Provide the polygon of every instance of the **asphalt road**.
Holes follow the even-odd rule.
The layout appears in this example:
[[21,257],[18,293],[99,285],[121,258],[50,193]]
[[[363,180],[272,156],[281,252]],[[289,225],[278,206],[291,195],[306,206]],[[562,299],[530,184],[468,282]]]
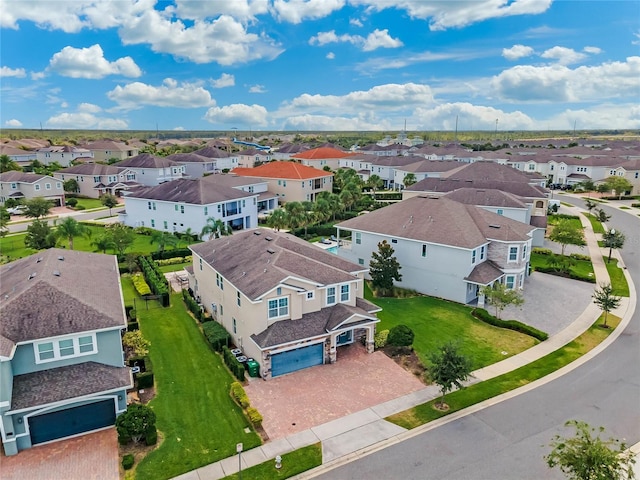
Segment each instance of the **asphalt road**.
[[[565,478],[558,469],[550,470],[542,457],[550,451],[548,444],[555,434],[567,435],[573,432],[563,427],[565,421],[573,419],[585,421],[591,425],[606,427],[605,435],[623,439],[631,446],[640,440],[640,309],[635,312],[631,322],[614,343],[592,359],[569,373],[538,388],[414,437],[325,473],[318,478],[333,479],[403,479],[474,480],[561,479]],[[621,254],[636,285],[640,287],[640,218],[604,207],[613,216],[608,225],[626,234],[626,242]],[[566,202],[582,206],[582,201],[562,198]],[[556,300],[561,307],[562,300],[560,291]]]
[[[109,209],[90,212],[77,212],[62,215],[60,218],[67,216],[71,216],[79,221],[93,220],[109,216]],[[8,227],[9,233],[14,233],[26,231],[31,222],[21,222],[19,223],[9,224]],[[113,208],[111,214],[115,215],[124,210],[124,206]],[[51,226],[55,220],[51,219],[47,221]]]

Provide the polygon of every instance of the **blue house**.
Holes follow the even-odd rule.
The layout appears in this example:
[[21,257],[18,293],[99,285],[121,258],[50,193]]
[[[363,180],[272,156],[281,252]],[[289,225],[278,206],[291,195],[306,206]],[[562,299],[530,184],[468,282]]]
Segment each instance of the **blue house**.
[[95,431],[114,425],[116,416],[126,410],[126,391],[133,386],[131,372],[124,364],[121,334],[126,325],[117,261],[114,256],[58,249],[50,249],[22,259],[0,266],[0,414],[0,432],[5,454],[13,455],[32,446]]

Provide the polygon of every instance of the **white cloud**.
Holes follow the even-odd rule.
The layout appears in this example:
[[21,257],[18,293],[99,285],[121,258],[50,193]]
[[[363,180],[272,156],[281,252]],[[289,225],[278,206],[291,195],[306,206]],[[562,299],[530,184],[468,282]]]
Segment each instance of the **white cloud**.
[[640,56],[626,58],[625,62],[614,62],[606,63],[596,66],[581,66],[573,69],[560,65],[538,67],[534,66],[517,66],[504,71],[492,79],[492,86],[498,96],[504,100],[522,102],[591,102],[595,99],[601,101],[605,99],[631,97],[636,98],[640,87]]
[[552,48],[545,51],[541,54],[541,57],[547,59],[556,60],[558,64],[563,65],[567,65],[579,62],[586,58],[586,55],[569,48],[557,46]]
[[218,79],[214,79],[210,80],[210,83],[213,88],[223,88],[230,87],[235,85],[235,79],[234,75],[223,73]]
[[54,128],[93,129],[124,129],[128,128],[127,122],[121,119],[101,118],[87,112],[67,113],[66,112],[49,118],[46,122],[47,127]]
[[360,20],[356,18],[353,18],[349,20],[349,24],[353,26],[360,27],[364,26],[363,25],[363,24]]
[[0,77],[13,77],[24,78],[26,75],[25,69],[23,68],[12,69],[12,68],[4,66],[3,65],[0,69]]
[[60,75],[74,78],[101,79],[108,75],[122,75],[128,77],[138,77],[143,74],[131,57],[124,57],[112,62],[110,62],[104,58],[104,53],[99,43],[90,47],[78,49],[70,46],[66,46],[59,52],[54,54],[50,60],[48,70],[52,71]]
[[601,49],[598,47],[591,46],[587,46],[583,48],[583,50],[584,52],[595,55],[598,54],[602,53],[602,49]]
[[592,108],[575,110],[568,109],[547,119],[545,125],[549,125],[549,128],[558,130],[567,129],[573,129],[574,123],[577,129],[636,129],[640,128],[640,106],[637,104],[605,104],[596,106]]
[[227,126],[231,124],[260,127],[268,124],[267,119],[268,111],[261,105],[232,104],[227,106],[209,108],[203,119],[213,124]]
[[31,79],[35,81],[39,80],[45,77],[46,77],[46,72],[42,71],[43,72],[32,72],[31,75]]
[[633,45],[640,45],[640,32],[636,32],[638,33],[634,33],[633,35],[635,38],[636,39],[631,42]]
[[328,52],[326,56],[327,59],[331,60],[335,59],[335,53],[333,52]]
[[5,126],[10,127],[21,127],[23,124],[19,120],[15,119],[10,119],[5,122]]
[[433,2],[421,0],[350,0],[350,4],[367,6],[371,9],[380,11],[387,8],[405,9],[411,17],[421,19],[430,19],[430,30],[442,30],[453,27],[461,27],[489,19],[520,15],[539,14],[545,12],[550,6],[553,0],[514,0],[508,2],[504,0],[462,0],[442,2]]
[[176,80],[167,77],[161,86],[154,86],[139,82],[130,83],[124,86],[119,85],[114,89],[107,93],[108,98],[117,103],[121,108],[130,109],[138,108],[147,105],[163,107],[192,108],[210,106],[216,104],[209,92],[201,86],[196,84],[184,83],[179,84]]
[[396,38],[392,38],[389,34],[387,29],[381,30],[377,29],[368,35],[363,45],[363,51],[371,51],[375,50],[379,48],[398,48],[403,46],[403,42]]
[[384,57],[368,59],[356,65],[356,69],[361,72],[367,74],[384,70],[398,70],[416,64],[440,61],[460,61],[472,59],[478,59],[482,57],[491,55],[487,49],[481,52],[475,51],[453,51],[438,53],[427,51],[414,54],[408,54],[404,52],[395,57]]
[[519,111],[508,113],[492,107],[474,105],[469,103],[460,103],[456,102],[439,105],[432,108],[419,107],[415,109],[412,120],[417,123],[419,129],[428,130],[453,130],[456,126],[456,117],[459,130],[493,130],[497,118],[501,129],[527,130],[534,127],[534,121],[525,114]]
[[254,85],[249,88],[249,93],[265,93],[268,91],[267,90],[264,85]]
[[90,113],[97,113],[103,110],[102,109],[102,108],[97,105],[88,103],[80,103],[77,108],[79,112]]
[[280,128],[284,130],[319,131],[337,131],[342,130],[351,131],[355,130],[366,131],[374,131],[389,130],[394,127],[389,121],[380,119],[378,121],[359,117],[350,117],[306,114],[287,117]]
[[276,17],[280,20],[294,24],[298,24],[305,20],[311,20],[325,17],[336,11],[341,9],[345,4],[345,0],[274,0],[272,8]]
[[252,20],[258,15],[267,13],[269,4],[268,0],[243,0],[221,1],[211,2],[197,1],[175,0],[176,7],[167,7],[168,12],[174,11],[179,17],[197,20],[208,18],[214,18],[220,15],[226,15],[245,20]]
[[185,129],[185,128],[181,126],[176,126],[178,127],[175,127],[171,130],[178,131],[184,131]]
[[513,61],[525,57],[532,55],[534,52],[533,48],[531,47],[519,44],[517,44],[509,48],[505,48],[502,52],[502,56],[508,60]]
[[319,32],[317,35],[310,38],[309,43],[311,45],[315,45],[322,46],[331,43],[350,43],[354,44],[359,42],[363,42],[363,38],[357,35],[353,36],[351,35],[345,34],[338,36],[335,32],[335,30],[324,32]]

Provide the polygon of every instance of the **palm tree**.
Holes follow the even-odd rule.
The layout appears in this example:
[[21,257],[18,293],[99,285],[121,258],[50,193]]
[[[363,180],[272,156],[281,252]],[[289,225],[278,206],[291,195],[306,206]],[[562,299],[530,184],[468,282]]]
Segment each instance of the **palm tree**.
[[158,251],[160,252],[164,251],[167,246],[171,246],[174,248],[177,246],[179,239],[172,234],[168,232],[154,231],[151,236],[150,241],[151,244],[158,243]]
[[106,254],[107,249],[115,249],[115,245],[113,241],[110,236],[106,234],[102,234],[91,242],[92,246],[93,246],[99,251]]
[[329,202],[326,198],[318,198],[315,203],[313,207],[314,214],[318,222],[323,223],[327,221],[331,216],[331,206]]
[[306,212],[302,202],[293,201],[291,202],[287,202],[284,206],[285,210],[287,214],[288,221],[288,225],[290,229],[294,229],[303,226],[305,220],[304,217]]
[[384,183],[382,179],[378,175],[374,174],[369,177],[369,178],[366,183],[368,187],[370,187],[375,197],[376,190],[381,189]]
[[66,238],[68,241],[69,249],[73,251],[73,243],[74,237],[80,236],[84,236],[88,237],[91,236],[91,230],[87,226],[80,223],[72,217],[67,217],[58,224],[57,220],[53,222],[56,228],[55,233],[57,238]]
[[269,216],[267,220],[267,225],[277,231],[288,226],[288,215],[286,211],[282,208],[278,208],[272,212]]
[[231,235],[232,231],[231,227],[222,220],[209,217],[206,221],[206,225],[202,229],[200,236],[202,239],[207,234],[209,240],[223,236]]
[[22,169],[18,163],[12,160],[8,155],[4,154],[0,156],[0,174],[8,171],[22,171]]
[[336,214],[344,209],[344,205],[341,201],[339,195],[334,193],[328,192],[320,192],[317,197],[318,200],[322,199],[327,201],[329,205],[329,209],[331,213],[333,222],[336,220]]
[[406,174],[404,178],[402,183],[403,183],[405,187],[409,187],[417,182],[417,180],[415,174],[410,172]]

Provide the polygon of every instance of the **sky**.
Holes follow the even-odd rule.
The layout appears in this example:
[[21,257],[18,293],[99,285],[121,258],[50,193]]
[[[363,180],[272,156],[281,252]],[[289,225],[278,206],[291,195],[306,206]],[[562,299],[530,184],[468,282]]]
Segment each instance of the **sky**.
[[640,0],[219,0],[0,0],[0,128],[172,130],[220,130],[235,133],[264,131],[403,131],[437,131],[468,130],[547,130],[640,129]]

